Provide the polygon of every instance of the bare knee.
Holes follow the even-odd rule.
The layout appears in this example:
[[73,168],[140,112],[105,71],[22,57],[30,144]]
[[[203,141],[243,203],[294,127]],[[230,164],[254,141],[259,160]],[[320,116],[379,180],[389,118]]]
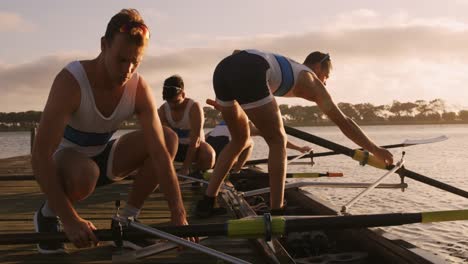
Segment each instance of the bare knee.
[[90,166],[83,167],[75,173],[67,175],[65,175],[65,190],[66,194],[72,202],[80,201],[85,199],[93,193],[99,176],[99,168],[94,163],[94,166],[90,165]]
[[155,188],[158,186],[159,182],[157,175],[154,172],[152,163],[150,158],[146,158],[142,167],[138,169],[136,177],[139,179],[137,180],[142,180],[144,181],[146,186]]
[[210,169],[214,167],[216,156],[216,154],[214,150],[210,145],[205,142],[201,142],[199,149],[199,156],[197,164],[198,162],[199,169],[204,170]]
[[248,134],[246,133],[249,131],[245,131],[245,133],[241,133],[237,135],[230,134],[232,135],[232,138],[230,143],[232,143],[234,149],[238,150],[238,152],[240,152],[245,149],[248,148],[250,144],[249,140],[250,138]]
[[280,131],[276,131],[264,136],[264,138],[269,147],[272,148],[270,147],[286,148],[287,140],[287,138],[285,132],[282,130],[278,130]]

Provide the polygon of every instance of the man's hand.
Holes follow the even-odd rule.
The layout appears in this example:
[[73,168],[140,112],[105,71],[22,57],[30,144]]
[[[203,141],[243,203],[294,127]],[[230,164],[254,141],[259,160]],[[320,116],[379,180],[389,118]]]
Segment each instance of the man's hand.
[[302,153],[306,153],[312,151],[312,148],[309,146],[302,146],[301,148],[300,146],[297,150]]
[[380,160],[385,162],[387,166],[393,164],[393,157],[392,153],[387,150],[387,149],[379,147],[378,147],[374,150],[373,154]]
[[216,101],[211,99],[207,99],[206,102],[207,104],[212,106],[214,108],[219,111],[221,111],[221,107]]
[[[173,225],[177,226],[188,225],[188,221],[186,219],[185,214],[177,213],[172,213],[171,217],[171,221]],[[199,238],[197,237],[188,237],[186,239],[192,242],[198,243],[199,242]]]
[[71,221],[63,222],[64,230],[69,240],[78,248],[90,247],[91,245],[97,246],[99,242],[93,231],[97,229],[92,222],[83,219],[79,217]]

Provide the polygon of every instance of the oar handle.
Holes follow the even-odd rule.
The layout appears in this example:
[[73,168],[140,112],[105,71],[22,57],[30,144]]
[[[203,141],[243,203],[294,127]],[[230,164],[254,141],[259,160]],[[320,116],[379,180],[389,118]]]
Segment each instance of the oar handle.
[[378,159],[373,155],[366,151],[359,150],[355,150],[353,155],[352,158],[357,161],[359,161],[361,165],[370,165],[370,166],[382,169],[387,169],[387,167],[386,163]]

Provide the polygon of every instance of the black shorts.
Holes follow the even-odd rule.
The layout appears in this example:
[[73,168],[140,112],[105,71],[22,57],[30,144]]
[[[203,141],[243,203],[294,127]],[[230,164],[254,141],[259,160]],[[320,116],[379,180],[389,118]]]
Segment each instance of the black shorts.
[[184,162],[186,157],[186,156],[189,146],[188,144],[180,144],[179,143],[178,148],[175,158],[175,161],[180,162]]
[[273,100],[267,81],[267,72],[270,67],[267,61],[260,56],[242,51],[225,58],[218,64],[214,72],[213,79],[213,84],[217,102],[223,106],[232,106],[235,100],[245,109],[256,107]]
[[212,137],[214,136],[209,136],[206,138],[206,142],[210,145],[212,146],[216,153],[216,160],[217,160],[221,152],[228,143],[230,142],[229,137],[225,136],[218,136]]
[[102,152],[95,156],[94,156],[90,158],[96,163],[99,168],[99,175],[98,180],[96,184],[96,187],[98,187],[110,184],[115,182],[108,178],[108,170],[109,158],[112,148],[112,147],[116,140],[115,139],[108,142],[105,148]]

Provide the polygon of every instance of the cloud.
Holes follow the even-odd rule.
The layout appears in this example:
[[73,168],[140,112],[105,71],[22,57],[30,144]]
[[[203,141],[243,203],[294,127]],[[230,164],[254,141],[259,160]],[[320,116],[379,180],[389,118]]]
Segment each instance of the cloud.
[[29,32],[34,30],[36,26],[32,23],[26,20],[18,14],[9,12],[4,12],[0,11],[0,32]]
[[[410,19],[402,12],[385,17],[371,10],[359,10],[346,14],[339,15],[335,25],[300,34],[261,35],[246,37],[220,36],[206,40],[205,48],[166,48],[163,52],[150,49],[139,70],[153,89],[159,103],[163,79],[173,74],[180,74],[185,80],[188,96],[203,102],[206,98],[215,96],[211,84],[212,74],[218,62],[235,49],[254,48],[272,51],[286,55],[300,62],[313,50],[329,51],[335,68],[328,83],[329,90],[337,102],[341,101],[354,103],[369,102],[376,104],[387,104],[393,100],[412,101],[419,99],[430,100],[437,98],[445,99],[450,103],[465,105],[464,99],[468,98],[468,89],[464,88],[468,80],[468,63],[468,50],[465,45],[468,41],[468,27],[464,24],[456,21],[440,19]],[[0,88],[3,95],[0,99],[0,111],[17,111],[42,109],[47,96],[48,90],[56,73],[71,60],[76,58],[75,54],[45,57],[30,63],[11,66],[0,65]],[[279,102],[304,104],[304,100],[282,98]],[[201,40],[204,36],[195,36]]]

